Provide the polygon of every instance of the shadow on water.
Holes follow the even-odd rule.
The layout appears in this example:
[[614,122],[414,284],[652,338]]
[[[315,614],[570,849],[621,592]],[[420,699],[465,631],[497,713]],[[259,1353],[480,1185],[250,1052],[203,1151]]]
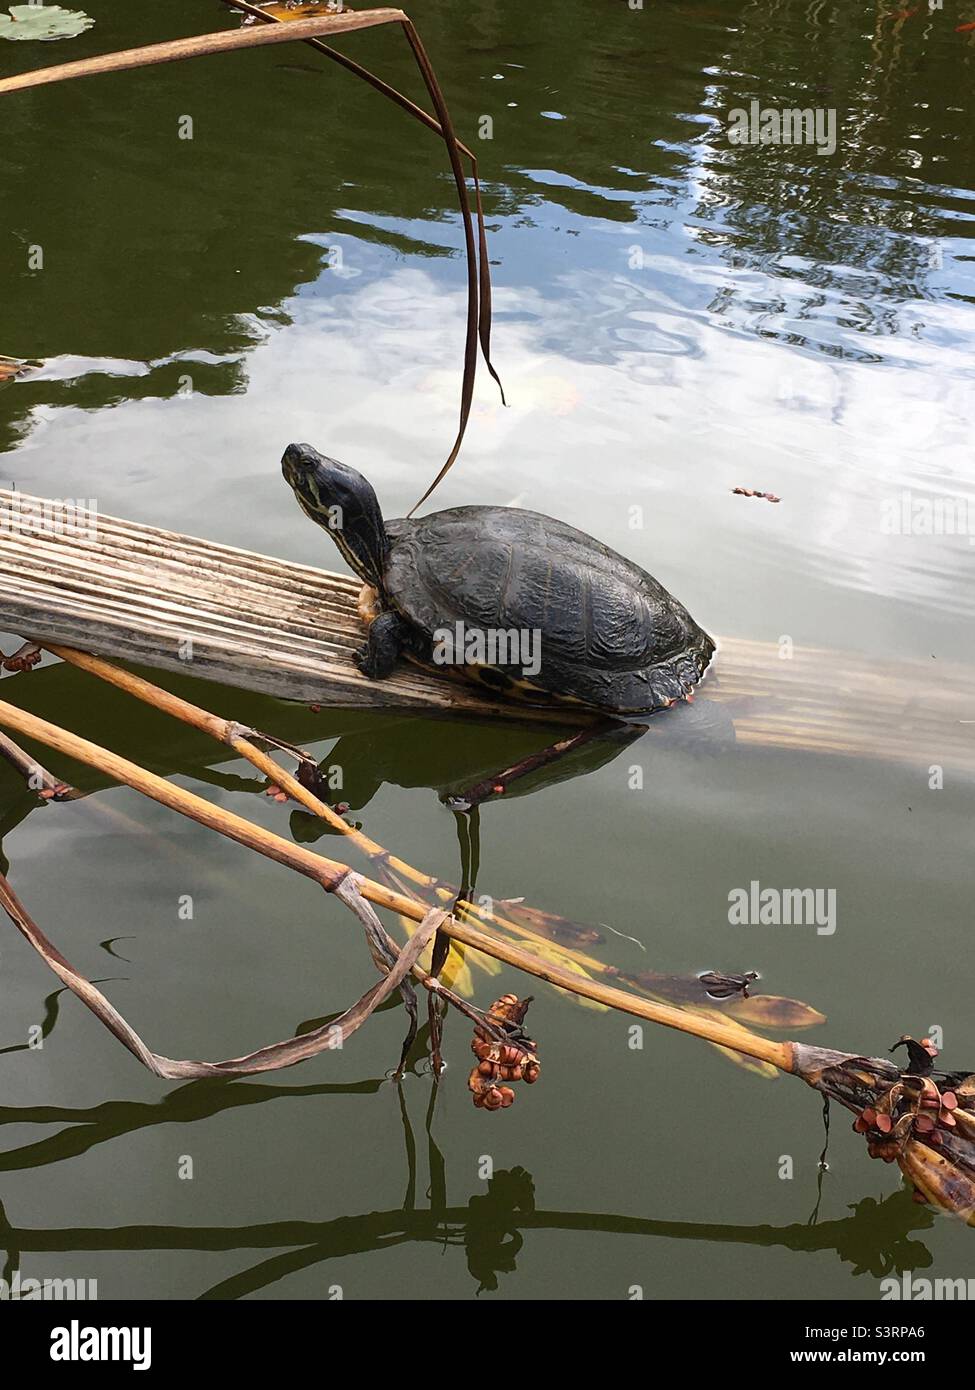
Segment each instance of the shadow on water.
[[[534,1178],[521,1167],[495,1172],[487,1181],[487,1192],[471,1195],[466,1206],[448,1206],[446,1162],[433,1134],[437,1089],[432,1086],[423,1124],[427,1138],[428,1205],[417,1206],[418,1148],[402,1085],[399,1089],[407,1187],[403,1207],[324,1221],[284,1220],[238,1226],[171,1226],[155,1224],[97,1227],[27,1229],[17,1227],[0,1205],[0,1248],[8,1253],[2,1277],[10,1281],[23,1254],[42,1252],[222,1251],[274,1249],[276,1254],[221,1281],[198,1296],[209,1299],[235,1299],[266,1290],[289,1275],[341,1257],[410,1244],[462,1247],[478,1292],[499,1290],[501,1275],[513,1272],[530,1232],[590,1233],[784,1249],[801,1253],[833,1252],[855,1274],[877,1278],[930,1267],[933,1258],[925,1245],[911,1236],[932,1226],[935,1217],[900,1191],[880,1201],[867,1197],[854,1204],[850,1217],[781,1226],[659,1220],[607,1213],[545,1210],[536,1205]],[[0,1124],[66,1124],[53,1138],[2,1154],[0,1171],[13,1172],[72,1159],[98,1145],[158,1124],[198,1122],[239,1107],[286,1099],[375,1094],[384,1081],[368,1080],[353,1084],[292,1087],[255,1083],[197,1082],[178,1088],[156,1104],[112,1102],[82,1110],[56,1106],[0,1108]]]
[[[334,802],[346,802],[352,811],[364,809],[385,784],[412,789],[427,788],[444,798],[545,747],[554,735],[545,725],[451,720],[303,706],[171,675],[165,677],[166,688],[215,711],[233,711],[233,718],[297,745],[331,743],[318,765]],[[31,673],[16,689],[18,704],[43,718],[68,725],[76,732],[161,774],[182,773],[229,792],[262,793],[267,782],[251,768],[241,773],[226,771],[227,755],[213,740],[107,686],[98,686],[98,701],[91,701],[92,678],[60,662]],[[581,746],[553,764],[539,768],[512,785],[505,799],[525,796],[605,767],[645,732],[643,726],[620,725],[620,731]],[[17,777],[4,766],[0,773],[0,840],[32,809],[41,809],[35,796],[23,797]],[[57,757],[58,775],[87,795],[112,784],[92,768]],[[296,809],[290,819],[294,838],[303,844],[336,832],[309,813]],[[685,728],[690,746],[707,747],[707,733],[699,711],[686,707],[687,725],[674,719],[667,724],[671,742]],[[734,727],[718,706],[712,706],[716,728],[733,741]],[[53,760],[47,749],[31,749],[45,765]],[[145,672],[158,682],[159,672]]]

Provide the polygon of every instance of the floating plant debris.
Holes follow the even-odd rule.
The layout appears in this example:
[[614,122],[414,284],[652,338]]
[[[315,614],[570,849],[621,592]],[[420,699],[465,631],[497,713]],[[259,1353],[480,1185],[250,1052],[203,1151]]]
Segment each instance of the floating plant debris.
[[887,1163],[897,1163],[915,1190],[915,1197],[975,1225],[975,1074],[939,1073],[940,1085],[929,1072],[933,1064],[933,1044],[904,1035],[895,1046],[906,1046],[910,1055],[909,1068],[901,1071],[883,1059],[828,1054],[817,1049],[797,1047],[795,1071],[824,1094],[844,1104],[855,1113],[853,1130],[865,1137],[869,1156]]
[[779,503],[782,498],[770,492],[755,490],[742,487],[736,487],[731,490],[734,495],[739,495],[752,498],[758,498],[766,500],[772,503]]
[[[255,6],[267,16],[278,21],[293,21],[313,17],[323,13],[336,12],[337,6],[327,0],[284,0],[284,3],[269,3]],[[245,14],[242,23],[245,27],[260,22],[254,14]]]
[[[335,1021],[322,1028],[222,1062],[176,1061],[151,1051],[94,985],[74,970],[30,918],[0,874],[0,905],[46,963],[136,1058],[154,1074],[168,1078],[250,1074],[293,1064],[329,1047],[331,1033],[340,1025],[343,1038],[352,1034],[398,988],[411,1022],[396,1075],[400,1075],[416,1034],[415,973],[428,991],[473,1021],[475,1064],[468,1081],[476,1108],[508,1109],[516,1096],[511,1082],[535,1082],[540,1070],[534,1044],[522,1026],[530,999],[506,993],[485,1013],[466,1002],[418,964],[421,954],[445,937],[598,1004],[699,1037],[765,1075],[777,1071],[799,1077],[827,1098],[854,1112],[856,1130],[866,1136],[870,1155],[897,1163],[922,1200],[975,1224],[975,1074],[940,1072],[933,1078],[934,1044],[903,1035],[895,1046],[907,1048],[908,1066],[903,1071],[889,1058],[868,1057],[789,1041],[778,1042],[748,1031],[713,1002],[691,1009],[648,1000],[593,979],[585,968],[569,969],[570,954],[541,939],[533,942],[534,952],[470,924],[471,904],[433,909],[352,872],[348,866],[311,853],[102,748],[5,701],[0,701],[0,724],[84,763],[208,827],[317,881],[352,911],[364,928],[369,951],[383,978]],[[292,745],[222,719],[97,658],[51,644],[53,653],[221,739],[323,819],[339,821],[336,814],[243,734],[282,750]],[[373,908],[373,902],[421,924],[404,948],[394,945]],[[369,855],[433,888],[439,883],[368,842]],[[751,1009],[762,1000],[736,996],[724,1002],[724,1011]],[[538,947],[561,956],[558,964],[537,959]],[[647,981],[653,990],[680,977],[651,977]],[[795,1001],[772,1001],[771,1016],[783,1005],[809,1010]],[[434,1062],[439,1058],[439,1022],[435,1041],[431,1024]],[[691,976],[692,988],[703,993],[702,979]]]
[[[476,1108],[492,1111],[510,1107],[516,1097],[510,1082],[523,1081],[531,1085],[539,1078],[540,1066],[534,1054],[536,1044],[523,1033],[522,1024],[531,1000],[530,996],[522,1000],[510,992],[494,1002],[486,1014],[489,1027],[475,1026],[471,1048],[478,1060],[470,1074],[468,1084]],[[496,1036],[499,1029],[507,1035],[509,1041],[502,1041]]]
[[95,20],[83,12],[64,9],[57,5],[20,4],[10,6],[9,14],[0,14],[0,38],[23,41],[50,41],[78,36],[94,24]]
[[42,650],[34,643],[25,641],[15,652],[7,656],[0,652],[0,668],[11,673],[16,673],[30,670],[42,660]]
[[[40,361],[32,360],[25,360],[13,357],[0,355],[0,384],[23,376],[43,365]],[[0,37],[4,32],[2,26],[3,18],[0,15]]]

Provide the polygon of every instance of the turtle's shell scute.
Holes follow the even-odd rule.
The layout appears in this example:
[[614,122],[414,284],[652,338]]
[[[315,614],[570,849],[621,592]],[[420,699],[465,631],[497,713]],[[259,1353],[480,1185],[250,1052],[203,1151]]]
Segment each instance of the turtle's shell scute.
[[[588,535],[550,517],[513,508],[460,507],[409,522],[388,523],[391,545],[385,575],[389,601],[424,635],[462,623],[469,629],[524,629],[540,632],[541,671],[525,678],[552,696],[575,699],[609,712],[649,712],[687,693],[701,678],[713,654],[714,643],[678,602],[647,572]],[[521,667],[506,667],[507,674],[521,678]]]

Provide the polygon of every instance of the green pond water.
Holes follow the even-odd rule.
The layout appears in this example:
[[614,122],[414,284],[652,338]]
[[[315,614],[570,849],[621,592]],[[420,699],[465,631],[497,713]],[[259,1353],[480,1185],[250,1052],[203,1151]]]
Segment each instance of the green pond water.
[[[975,664],[970,534],[894,535],[883,517],[904,496],[975,511],[971,441],[975,151],[970,104],[975,61],[972,0],[906,8],[864,0],[560,1],[418,0],[410,7],[482,173],[495,289],[495,354],[511,406],[480,372],[467,442],[434,505],[514,504],[559,515],[643,563],[719,636],[853,652],[937,683],[938,661]],[[499,1116],[474,1111],[467,1090],[469,1026],[447,1021],[447,1071],[436,1099],[421,1047],[401,1088],[388,1081],[403,1031],[402,1010],[383,1010],[345,1049],[255,1081],[166,1084],[146,1074],[3,923],[0,957],[0,1237],[6,1275],[96,1279],[100,1297],[564,1299],[879,1297],[885,1273],[975,1277],[975,1233],[915,1206],[894,1168],[873,1163],[835,1110],[826,1174],[819,1098],[796,1081],[754,1076],[701,1042],[647,1025],[636,1049],[629,1018],[585,1008],[539,984],[529,1020],[543,1060],[542,1081]],[[308,49],[289,45],[6,95],[0,149],[0,353],[47,360],[43,373],[0,391],[0,483],[47,496],[94,499],[102,512],[335,569],[340,555],[298,511],[278,465],[285,444],[304,439],[367,473],[392,517],[409,509],[444,459],[456,422],[465,301],[461,230],[442,144],[366,87]],[[911,763],[762,747],[677,721],[588,770],[481,809],[478,891],[525,900],[598,929],[592,954],[624,971],[760,970],[763,989],[808,1001],[829,1018],[805,1040],[882,1054],[900,1033],[943,1028],[946,1067],[974,1066],[972,779],[927,745]],[[0,764],[1,851],[13,885],[41,926],[158,1050],[175,1057],[231,1057],[338,1012],[368,987],[372,968],[351,917],[310,883],[48,753],[47,763],[94,795],[44,807]],[[373,839],[452,883],[461,875],[457,822],[437,796],[544,744],[540,730],[303,707],[166,675],[162,681],[217,711],[302,742],[346,772],[344,796]],[[72,670],[52,664],[3,682],[2,696],[60,722],[283,834],[370,866],[299,813],[268,800],[249,765]],[[86,0],[96,26],[62,44],[0,43],[0,74],[238,23],[209,0]],[[729,925],[729,892],[752,883],[835,891],[835,928]],[[836,149],[729,143],[728,112],[751,104],[835,111]],[[335,44],[417,96],[421,90],[401,34],[379,29]],[[480,1004],[525,982],[473,969]],[[827,720],[858,697],[828,680],[815,708]],[[878,728],[902,732],[910,706],[877,711]],[[731,495],[735,485],[775,492],[780,505]],[[929,788],[929,765],[942,761],[944,789]]]

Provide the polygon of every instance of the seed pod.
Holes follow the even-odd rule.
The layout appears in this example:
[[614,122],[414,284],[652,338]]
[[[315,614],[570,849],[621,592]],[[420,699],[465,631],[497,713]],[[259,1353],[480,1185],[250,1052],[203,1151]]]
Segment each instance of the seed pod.
[[962,1216],[970,1225],[975,1221],[975,1181],[956,1163],[951,1161],[942,1153],[924,1143],[909,1141],[904,1147],[899,1159],[901,1168],[905,1175],[933,1204]]
[[[469,1077],[469,1088],[474,1094],[477,1107],[492,1110],[511,1107],[516,1095],[510,1085],[498,1085],[499,1082],[535,1081],[539,1074],[539,1065],[533,1055],[535,1044],[524,1036],[521,1026],[531,998],[519,999],[517,995],[510,993],[502,996],[493,1003],[485,1016],[486,1022],[475,1026],[471,1047],[477,1062]],[[506,1029],[517,1038],[517,1042],[496,1039],[489,1031],[493,1023]]]

